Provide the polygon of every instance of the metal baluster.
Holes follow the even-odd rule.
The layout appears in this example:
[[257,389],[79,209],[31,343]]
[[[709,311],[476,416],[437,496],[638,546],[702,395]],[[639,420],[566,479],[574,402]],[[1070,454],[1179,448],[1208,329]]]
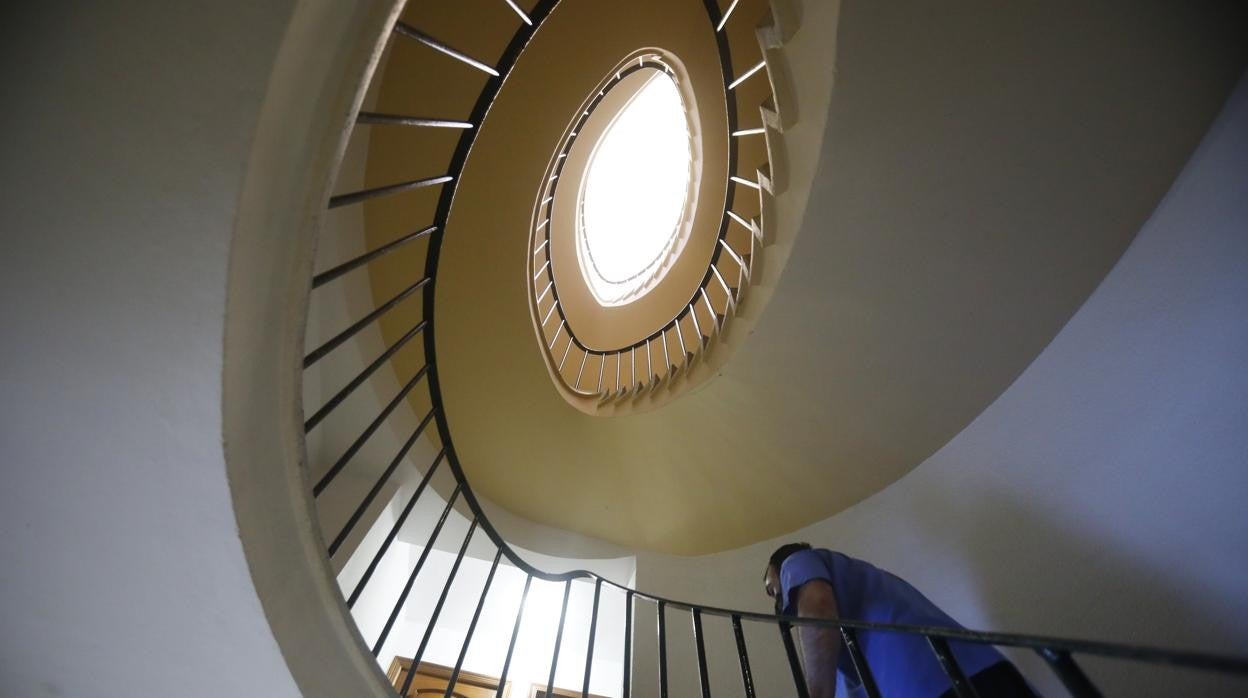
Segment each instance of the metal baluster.
[[582,378],[589,355],[589,351],[584,351],[583,358],[578,371],[574,386],[574,390],[579,390],[580,382]]
[[[434,529],[405,585],[372,649],[373,656],[377,656],[401,610],[438,536],[460,492],[458,485],[453,494],[449,499]],[[357,598],[363,588],[363,584],[359,584],[353,594],[353,598]]]
[[[432,407],[389,464],[351,515],[346,523],[328,547],[328,556],[333,557],[394,472],[435,415]],[[405,511],[409,511],[411,506],[420,495],[430,475],[440,464],[445,454],[444,450],[438,454],[433,463],[427,470],[408,507]]]
[[853,628],[841,626],[840,631],[843,641],[859,678],[864,691],[868,698],[879,698],[880,694],[872,673],[858,643],[856,632]]
[[403,246],[412,241],[430,235],[437,227],[432,225],[425,228],[407,234],[395,240],[334,267],[313,277],[312,288],[315,289],[375,259]]
[[526,578],[512,633],[501,674],[495,698],[504,698],[504,693],[507,683],[507,677],[522,620],[526,602],[533,577],[530,573]]
[[603,379],[605,371],[606,354],[599,354],[600,362],[600,367],[597,386],[595,393],[600,394],[602,393]]
[[630,698],[631,682],[632,627],[634,598],[634,591],[630,589],[626,592],[625,615],[624,650],[622,691],[621,698]]
[[952,687],[957,698],[979,698],[977,693],[964,674],[958,664],[947,641],[943,638],[932,636],[927,636],[928,643],[935,654],[942,668],[951,681]]
[[809,698],[809,694],[795,644],[791,635],[791,625],[785,622],[780,622],[778,626],[797,694],[799,698]]
[[667,330],[663,329],[660,334],[662,339],[662,344],[664,352],[665,364],[665,371],[669,376],[673,365],[670,359],[670,355],[667,338]]
[[755,694],[750,664],[740,617],[740,616],[734,613],[731,617],[738,655],[739,662],[746,698],[755,698]]
[[490,75],[496,78],[500,75],[499,71],[487,64],[473,58],[435,39],[413,27],[403,22],[397,22],[394,28],[395,32],[412,39],[433,49]]
[[725,291],[727,300],[726,299],[725,316],[729,310],[735,308],[736,300],[733,293],[733,289],[729,286],[716,265],[712,264],[710,268],[713,274]]
[[665,620],[665,601],[659,601],[657,605],[657,626],[659,665],[660,698],[667,698],[668,693],[667,678],[667,660],[666,643]]
[[1074,698],[1099,698],[1102,694],[1093,684],[1067,651],[1043,648],[1036,650],[1045,660]]
[[437,118],[431,118],[361,111],[357,116],[357,124],[386,125],[397,125],[401,126],[464,129],[470,129],[474,126],[471,122]]
[[455,561],[449,573],[443,589],[434,608],[419,646],[413,657],[411,665],[413,669],[409,673],[399,692],[400,696],[406,696],[412,680],[420,663],[436,625],[445,602],[478,524],[477,520],[474,518],[459,550]]
[[307,434],[344,401],[349,395],[369,378],[374,372],[413,338],[425,329],[427,322],[421,321],[413,327],[403,336],[391,345],[378,357],[334,395],[315,413],[305,421],[304,429]]
[[704,336],[697,317],[695,303],[691,303],[689,306],[689,314],[692,319],[699,346],[705,346],[705,341]]
[[723,237],[719,241],[725,252],[736,262],[748,282],[749,279],[749,271],[744,260],[727,242]]
[[565,586],[560,617],[550,668],[546,691],[547,696],[553,695],[554,682],[561,644],[563,631],[565,623],[571,585],[571,579],[565,581]]
[[496,553],[482,590],[478,603],[475,609],[465,636],[465,639],[453,670],[449,679],[444,698],[452,698],[455,686],[462,669],[463,664],[493,580],[503,552],[500,547]]
[[739,0],[732,0],[727,10],[723,14],[716,27],[716,32],[721,32],[727,23],[729,18],[737,7]]
[[598,577],[595,581],[594,595],[589,633],[582,692],[582,698],[589,698],[589,689],[592,669],[598,613],[602,579]]
[[728,85],[728,89],[732,90],[765,67],[765,61],[760,61],[759,63],[753,66],[745,72],[739,77]]
[[333,209],[362,202],[371,199],[390,195],[415,189],[438,185],[452,181],[453,177],[445,175],[412,180],[333,196],[329,199],[328,208]]
[[729,180],[756,190],[761,190],[761,185],[756,181],[737,176],[731,176]]
[[706,305],[712,320],[713,332],[718,332],[722,329],[719,320],[719,316],[710,299],[705,286],[700,287],[700,294]]
[[428,372],[430,364],[425,364],[400,390],[378,415],[365,429],[331,467],[327,473],[313,486],[313,497],[320,495],[395,409],[406,397],[415,386]]
[[[446,457],[446,451],[441,451],[433,461],[433,465],[425,471],[420,483],[416,487],[416,492],[412,492],[412,497],[408,499],[407,505],[402,511],[382,542],[381,547],[377,548],[377,552],[364,570],[351,594],[347,599],[347,609],[356,606],[356,601],[373,574],[384,555],[394,541],[394,537],[398,536],[399,529],[403,528],[403,523],[407,521],[408,514],[412,514],[412,509],[416,507],[417,502],[432,477],[443,457]],[[458,488],[452,499],[459,495]],[[447,503],[447,512],[452,507]]]
[[692,611],[693,630],[699,667],[699,677],[701,693],[702,698],[710,698],[711,693],[710,690],[708,673],[700,609],[695,607]]
[[402,301],[431,282],[431,277],[427,276],[410,285],[363,317],[304,357],[302,366],[305,370],[370,324]]

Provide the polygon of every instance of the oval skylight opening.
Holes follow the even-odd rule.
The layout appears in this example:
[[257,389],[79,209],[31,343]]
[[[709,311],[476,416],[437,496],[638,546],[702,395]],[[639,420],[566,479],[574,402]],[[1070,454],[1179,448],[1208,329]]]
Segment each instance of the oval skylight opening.
[[657,69],[613,119],[592,151],[580,191],[577,226],[578,254],[581,270],[596,300],[603,305],[622,305],[642,296],[658,282],[683,243],[692,155],[686,109],[678,86],[668,73]]

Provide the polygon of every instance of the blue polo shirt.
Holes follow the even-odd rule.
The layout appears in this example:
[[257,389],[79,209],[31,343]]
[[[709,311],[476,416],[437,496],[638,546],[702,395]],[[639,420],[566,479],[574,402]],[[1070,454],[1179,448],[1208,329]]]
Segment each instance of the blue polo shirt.
[[[826,549],[812,549],[793,554],[783,563],[780,575],[784,614],[797,615],[790,591],[814,579],[826,580],[832,586],[841,618],[868,622],[958,628],[962,627],[904,580],[869,563]],[[858,631],[858,641],[883,698],[936,698],[952,685],[923,636],[881,631]],[[964,674],[969,677],[1005,658],[992,646],[950,641],[950,646]],[[846,650],[842,647],[837,666],[841,679],[852,692],[859,687],[858,677]]]

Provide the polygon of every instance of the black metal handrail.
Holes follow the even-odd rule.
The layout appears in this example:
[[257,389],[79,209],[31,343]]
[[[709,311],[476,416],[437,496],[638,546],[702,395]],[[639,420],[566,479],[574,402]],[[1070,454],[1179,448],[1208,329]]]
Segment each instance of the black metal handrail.
[[[379,636],[369,646],[375,656],[380,652],[453,508],[461,501],[468,508],[470,524],[399,692],[406,695],[475,532],[482,531],[497,549],[444,696],[451,697],[497,568],[504,558],[527,576],[501,672],[498,695],[503,693],[533,579],[565,584],[554,654],[546,684],[548,696],[553,686],[572,582],[583,579],[594,584],[594,601],[582,696],[588,696],[600,597],[604,585],[625,594],[625,638],[633,637],[634,605],[639,600],[655,604],[657,612],[659,693],[668,695],[667,612],[674,610],[690,612],[702,696],[710,696],[710,678],[702,628],[703,616],[727,617],[732,624],[742,685],[748,697],[758,693],[743,630],[743,622],[765,623],[778,629],[798,696],[806,696],[807,687],[791,633],[792,626],[814,626],[837,629],[868,696],[879,694],[857,638],[859,631],[901,633],[925,637],[958,697],[975,696],[947,643],[954,641],[1028,649],[1037,652],[1072,694],[1080,697],[1101,695],[1073,657],[1077,654],[1125,659],[1248,676],[1248,659],[1130,645],[1032,635],[788,616],[717,607],[669,598],[634,589],[583,569],[551,574],[526,562],[491,524],[462,469],[443,404],[437,361],[435,293],[441,244],[459,180],[477,134],[511,68],[559,0],[542,0],[527,14],[507,0],[523,21],[494,67],[476,60],[405,24],[396,25],[395,32],[490,75],[467,121],[386,116],[362,111],[356,123],[370,125],[461,129],[461,135],[445,173],[433,224],[313,277],[309,288],[319,287],[379,258],[418,236],[430,238],[423,277],[305,357],[305,370],[349,340],[385,312],[418,291],[422,293],[423,318],[304,421],[306,432],[314,429],[403,344],[423,334],[425,361],[312,488],[314,498],[324,493],[393,411],[423,381],[429,394],[430,409],[326,548],[329,556],[334,556],[432,422],[442,445],[362,575],[343,600],[349,609],[355,605],[439,467],[445,463],[456,483]],[[330,206],[349,205],[412,188],[408,183],[329,198]],[[632,645],[624,642],[622,695],[629,696],[632,683]],[[722,16],[714,0],[704,0],[712,26],[721,31],[736,2]]]

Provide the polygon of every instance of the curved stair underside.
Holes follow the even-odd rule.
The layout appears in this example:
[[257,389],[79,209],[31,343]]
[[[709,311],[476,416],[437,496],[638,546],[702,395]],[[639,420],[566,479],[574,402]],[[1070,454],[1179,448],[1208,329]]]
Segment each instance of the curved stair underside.
[[[522,174],[531,153],[539,170],[565,118],[543,119],[538,105],[510,104],[507,84],[490,118],[508,119],[516,128],[494,134],[488,121],[466,167],[447,232],[438,287],[439,373],[456,449],[476,490],[519,516],[636,548],[690,554],[732,548],[784,533],[842,510],[901,477],[960,431],[1020,373],[1097,285],[1152,210],[1226,95],[1242,67],[1215,15],[1170,4],[1146,14],[1128,3],[1072,8],[985,4],[962,13],[919,4],[848,1],[778,3],[763,24],[729,26],[758,42],[774,98],[759,114],[767,165],[758,171],[759,205],[748,220],[766,244],[737,318],[726,325],[732,352],[710,352],[705,363],[720,375],[657,411],[605,418],[586,415],[563,402],[549,381],[527,313],[523,264],[532,187],[498,185]],[[373,141],[367,178],[382,184],[412,158],[413,150]],[[370,220],[420,221],[418,195],[366,211]],[[412,274],[401,260],[370,271],[375,299],[393,296],[398,273]],[[391,343],[412,323],[398,314],[381,329]],[[550,80],[575,80],[575,65],[551,64]],[[383,80],[396,76],[404,57],[394,53]],[[520,62],[542,58],[538,41]]]

